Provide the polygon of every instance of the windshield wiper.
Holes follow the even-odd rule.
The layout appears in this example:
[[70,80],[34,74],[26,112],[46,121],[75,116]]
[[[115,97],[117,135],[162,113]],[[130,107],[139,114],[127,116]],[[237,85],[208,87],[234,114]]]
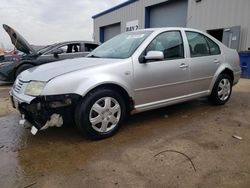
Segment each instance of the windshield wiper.
[[101,58],[101,57],[93,55],[91,55],[86,57],[90,58]]

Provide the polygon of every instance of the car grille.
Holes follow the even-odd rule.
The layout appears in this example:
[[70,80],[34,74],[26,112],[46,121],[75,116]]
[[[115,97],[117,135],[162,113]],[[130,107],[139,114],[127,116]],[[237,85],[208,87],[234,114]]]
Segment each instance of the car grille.
[[20,93],[22,89],[24,82],[18,79],[17,79],[14,86],[14,91],[18,93]]

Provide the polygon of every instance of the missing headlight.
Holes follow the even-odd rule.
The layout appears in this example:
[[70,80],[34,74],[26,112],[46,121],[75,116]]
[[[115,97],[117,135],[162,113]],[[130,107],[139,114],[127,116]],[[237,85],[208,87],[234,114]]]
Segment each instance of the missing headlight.
[[68,106],[72,104],[72,103],[71,99],[67,98],[69,99],[65,99],[64,101],[58,101],[50,102],[49,105],[51,108],[58,108]]

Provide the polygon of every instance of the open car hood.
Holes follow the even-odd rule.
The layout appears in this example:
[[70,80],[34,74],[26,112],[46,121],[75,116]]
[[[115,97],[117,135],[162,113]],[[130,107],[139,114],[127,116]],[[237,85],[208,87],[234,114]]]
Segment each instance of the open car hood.
[[11,39],[12,44],[20,51],[27,54],[36,54],[36,52],[34,48],[32,48],[32,47],[19,33],[12,28],[5,24],[3,24],[3,27],[6,32],[7,32]]

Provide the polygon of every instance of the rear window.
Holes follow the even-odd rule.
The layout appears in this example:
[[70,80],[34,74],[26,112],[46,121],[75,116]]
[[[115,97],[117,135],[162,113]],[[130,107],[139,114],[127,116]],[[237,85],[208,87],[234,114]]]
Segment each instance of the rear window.
[[98,45],[96,44],[85,43],[85,50],[86,52],[90,52],[94,50],[94,49],[98,47]]
[[196,32],[186,31],[186,35],[188,40],[190,51],[191,58],[192,57],[199,57],[213,55],[217,55],[221,53],[218,45],[210,39],[204,35]]
[[212,55],[216,55],[221,54],[221,52],[219,46],[217,44],[207,37],[206,38],[206,39],[208,43],[210,51],[211,56]]

